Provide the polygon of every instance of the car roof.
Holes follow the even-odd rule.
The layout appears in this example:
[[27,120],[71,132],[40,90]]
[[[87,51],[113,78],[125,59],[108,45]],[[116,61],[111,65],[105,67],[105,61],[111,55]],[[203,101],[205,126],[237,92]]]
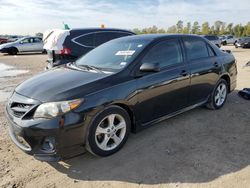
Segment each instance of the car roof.
[[210,36],[217,37],[217,35],[211,35],[213,34],[209,35],[210,34],[206,35],[200,35],[203,36]]
[[110,28],[72,28],[74,29],[70,29],[70,31],[91,31],[89,30],[94,31],[119,31],[126,32],[130,33],[135,34],[134,32],[124,29]]
[[141,40],[154,40],[170,38],[188,37],[202,38],[202,39],[204,38],[199,35],[187,34],[142,34],[138,35],[133,35],[120,38],[120,39],[124,39],[124,38],[128,39]]

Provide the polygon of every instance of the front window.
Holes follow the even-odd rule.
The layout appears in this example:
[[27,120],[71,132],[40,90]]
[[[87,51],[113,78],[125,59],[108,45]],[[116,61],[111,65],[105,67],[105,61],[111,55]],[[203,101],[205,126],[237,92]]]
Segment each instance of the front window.
[[118,39],[105,43],[91,51],[76,61],[76,66],[85,66],[85,65],[94,67],[103,71],[117,72],[121,70],[133,61],[137,55],[141,52],[150,41],[151,40],[147,40],[125,39],[127,40],[121,39]]

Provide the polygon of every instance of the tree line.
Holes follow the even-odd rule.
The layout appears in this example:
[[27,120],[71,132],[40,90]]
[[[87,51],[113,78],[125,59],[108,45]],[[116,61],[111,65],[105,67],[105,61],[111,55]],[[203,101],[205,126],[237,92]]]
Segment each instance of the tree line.
[[179,20],[176,24],[166,29],[162,28],[157,28],[159,27],[154,26],[147,28],[140,29],[136,28],[132,30],[137,34],[141,34],[160,33],[179,33],[186,34],[213,35],[233,35],[237,37],[241,37],[248,36],[250,35],[250,22],[249,22],[245,25],[239,24],[235,24],[231,23],[227,24],[226,22],[220,21],[216,21],[214,24],[210,25],[209,22],[205,22],[200,25],[199,22],[196,21],[192,23],[187,21],[186,25],[182,20]]

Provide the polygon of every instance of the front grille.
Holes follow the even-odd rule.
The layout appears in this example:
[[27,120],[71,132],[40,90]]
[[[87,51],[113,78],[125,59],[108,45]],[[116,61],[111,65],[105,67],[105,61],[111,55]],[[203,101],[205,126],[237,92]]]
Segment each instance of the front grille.
[[30,111],[30,109],[35,105],[33,104],[29,104],[14,102],[13,101],[10,105],[10,109],[12,113],[15,117],[21,118],[23,116],[28,112]]
[[32,114],[37,106],[40,104],[40,101],[30,98],[27,97],[19,94],[20,93],[13,92],[13,94],[9,100],[7,104],[7,111],[11,117],[12,116],[18,118],[24,119],[28,119],[32,118]]

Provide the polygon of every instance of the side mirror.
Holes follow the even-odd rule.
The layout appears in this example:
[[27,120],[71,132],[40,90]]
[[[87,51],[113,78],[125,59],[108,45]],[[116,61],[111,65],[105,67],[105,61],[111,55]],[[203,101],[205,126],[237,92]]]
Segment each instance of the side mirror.
[[152,63],[154,64],[148,63],[143,63],[140,68],[140,72],[159,72],[160,70],[160,68],[159,63]]

